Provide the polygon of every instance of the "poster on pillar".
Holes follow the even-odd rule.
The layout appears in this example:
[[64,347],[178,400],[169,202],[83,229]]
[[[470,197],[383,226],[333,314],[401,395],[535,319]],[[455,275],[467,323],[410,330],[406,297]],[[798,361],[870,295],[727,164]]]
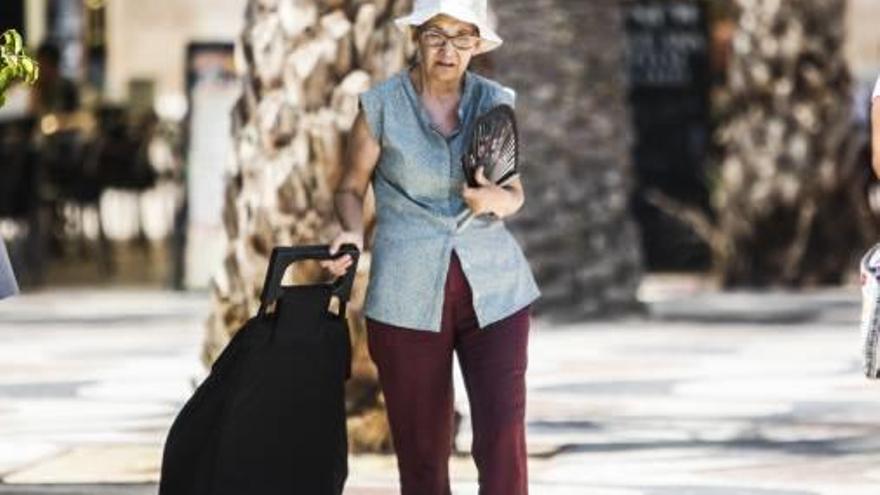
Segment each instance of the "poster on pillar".
[[657,209],[645,199],[653,190],[679,201],[709,211],[709,196],[706,181],[706,165],[711,135],[709,97],[711,78],[709,60],[709,27],[705,2],[698,0],[638,0],[625,5],[625,22],[629,79],[629,100],[636,138],[633,149],[633,158],[638,181],[633,201],[633,209],[642,230],[645,256],[649,269],[660,270],[702,269],[709,264],[709,250],[688,227]]

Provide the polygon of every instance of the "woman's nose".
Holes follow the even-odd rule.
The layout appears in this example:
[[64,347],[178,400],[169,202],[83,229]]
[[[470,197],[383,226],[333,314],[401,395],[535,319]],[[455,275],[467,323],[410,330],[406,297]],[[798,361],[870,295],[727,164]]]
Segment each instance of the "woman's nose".
[[449,56],[453,55],[454,49],[455,48],[451,45],[451,41],[447,39],[441,46],[438,51],[438,55],[444,56]]

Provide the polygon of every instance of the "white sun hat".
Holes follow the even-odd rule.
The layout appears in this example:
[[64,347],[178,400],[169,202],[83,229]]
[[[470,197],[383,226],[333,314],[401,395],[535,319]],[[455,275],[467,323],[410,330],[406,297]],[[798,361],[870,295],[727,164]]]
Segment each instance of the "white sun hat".
[[478,54],[490,51],[501,45],[503,41],[492,28],[489,21],[487,0],[416,0],[412,13],[394,20],[402,30],[409,32],[412,27],[420,26],[437,15],[444,14],[464,22],[472,24],[478,27],[481,40],[476,52]]

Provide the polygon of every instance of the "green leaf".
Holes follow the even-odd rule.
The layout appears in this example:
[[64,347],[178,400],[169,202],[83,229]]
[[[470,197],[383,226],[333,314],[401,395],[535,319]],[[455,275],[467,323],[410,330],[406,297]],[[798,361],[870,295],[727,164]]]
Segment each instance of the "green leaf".
[[39,65],[25,53],[23,38],[14,30],[9,30],[0,35],[0,107],[5,100],[4,95],[9,86],[16,80],[21,80],[28,84],[33,84],[39,76]]
[[14,38],[11,30],[7,31],[3,34],[2,43],[4,48],[6,52],[10,54],[14,54]]
[[20,35],[14,30],[7,30],[3,35],[3,44],[12,54],[17,55],[21,53],[23,49],[23,41]]
[[13,52],[17,55],[22,53],[23,49],[23,41],[21,36],[17,32],[13,30],[12,33],[12,40]]
[[33,67],[29,72],[25,82],[31,85],[35,83],[39,76],[39,68],[36,63],[33,63]]

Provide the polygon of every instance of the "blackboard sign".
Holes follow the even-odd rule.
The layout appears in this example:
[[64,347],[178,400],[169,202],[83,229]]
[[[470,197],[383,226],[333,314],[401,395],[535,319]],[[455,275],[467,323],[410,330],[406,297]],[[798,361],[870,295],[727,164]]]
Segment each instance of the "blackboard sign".
[[630,81],[633,87],[662,87],[681,88],[700,83],[706,68],[705,63],[708,51],[708,41],[705,12],[701,3],[691,0],[653,0],[636,2],[629,5],[626,12],[626,22],[628,57],[630,69]]
[[634,163],[638,180],[633,203],[634,212],[643,232],[644,248],[649,269],[676,269],[699,268],[708,262],[708,250],[688,227],[658,210],[643,198],[647,191],[656,190],[685,203],[709,210],[709,193],[706,184],[706,164],[711,132],[709,116],[709,92],[710,88],[708,20],[705,3],[699,0],[636,0],[624,4],[629,85],[629,100],[636,137],[633,152]]

